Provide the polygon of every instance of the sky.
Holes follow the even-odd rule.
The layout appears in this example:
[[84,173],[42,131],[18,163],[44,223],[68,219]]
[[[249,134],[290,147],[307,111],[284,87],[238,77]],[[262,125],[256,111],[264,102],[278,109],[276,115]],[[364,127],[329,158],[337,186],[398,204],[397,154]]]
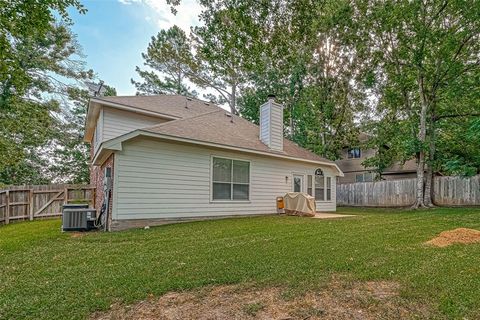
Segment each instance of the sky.
[[131,78],[139,80],[135,70],[135,66],[143,66],[142,52],[145,52],[151,37],[157,34],[159,30],[168,28],[174,25],[181,27],[188,33],[191,26],[199,25],[198,16],[201,10],[196,0],[182,0],[176,15],[172,14],[169,6],[165,0],[83,0],[82,2],[88,11],[84,16],[72,11],[72,18],[74,23],[72,30],[77,36],[78,41],[83,48],[83,53],[88,67],[94,70],[99,78],[117,90],[117,95],[134,95],[136,91],[131,82]]

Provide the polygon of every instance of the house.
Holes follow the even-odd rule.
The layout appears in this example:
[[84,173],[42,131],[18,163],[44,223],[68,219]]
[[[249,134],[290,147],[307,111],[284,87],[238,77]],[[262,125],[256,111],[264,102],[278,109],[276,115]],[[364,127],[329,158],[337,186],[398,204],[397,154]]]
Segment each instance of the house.
[[[338,178],[338,184],[361,182],[370,182],[377,179],[377,175],[374,167],[365,167],[362,163],[369,158],[375,156],[377,150],[370,148],[362,148],[358,146],[346,147],[341,150],[341,159],[335,162],[345,175]],[[416,178],[416,163],[414,159],[406,161],[405,163],[396,163],[391,166],[382,172],[380,179],[383,180],[394,180],[412,178]],[[363,145],[368,139],[368,135],[364,133],[360,133],[358,137],[359,145]]]
[[103,182],[105,174],[113,178],[109,212],[109,230],[160,224],[173,220],[184,220],[227,216],[269,214],[276,212],[276,198],[292,191],[308,193],[316,197],[317,211],[336,211],[335,191],[336,177],[343,174],[335,163],[320,157],[283,137],[283,107],[271,98],[261,107],[260,127],[221,108],[203,101],[178,95],[151,96],[95,97],[90,100],[86,123],[85,140],[92,144],[92,158],[91,181],[97,188],[96,206],[98,210],[104,201]]

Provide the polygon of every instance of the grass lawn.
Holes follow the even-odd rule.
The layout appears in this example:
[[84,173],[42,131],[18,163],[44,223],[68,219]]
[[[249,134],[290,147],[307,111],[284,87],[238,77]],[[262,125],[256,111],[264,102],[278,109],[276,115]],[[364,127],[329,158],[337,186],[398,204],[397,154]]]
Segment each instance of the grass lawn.
[[338,275],[357,281],[385,280],[398,282],[401,287],[401,297],[413,303],[426,304],[434,310],[436,318],[458,318],[479,319],[480,312],[480,244],[454,245],[444,248],[436,248],[422,244],[442,231],[462,227],[480,229],[480,209],[438,209],[422,211],[406,211],[386,209],[349,209],[339,208],[339,212],[358,214],[353,218],[326,220],[277,216],[230,219],[187,223],[113,233],[89,233],[82,237],[60,232],[60,221],[53,220],[19,223],[0,227],[0,319],[84,319],[97,310],[107,310],[114,301],[131,303],[151,295],[161,295],[167,291],[188,289],[219,284],[254,283],[259,286],[280,286],[296,290],[315,290],[325,284],[331,276]]

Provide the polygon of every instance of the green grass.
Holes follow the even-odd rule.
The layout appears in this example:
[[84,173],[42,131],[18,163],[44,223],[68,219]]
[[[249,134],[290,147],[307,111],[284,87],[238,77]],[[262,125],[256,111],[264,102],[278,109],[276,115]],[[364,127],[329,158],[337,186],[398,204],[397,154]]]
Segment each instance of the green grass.
[[356,281],[373,280],[392,280],[401,283],[401,296],[408,301],[427,304],[434,309],[437,317],[452,318],[477,318],[480,314],[480,244],[456,245],[444,248],[429,247],[422,244],[442,231],[459,227],[480,228],[480,209],[449,209],[443,208],[423,211],[406,211],[386,209],[340,209],[341,212],[359,214],[354,218],[327,220],[275,216],[195,222],[114,233],[90,233],[80,238],[72,238],[70,234],[60,232],[60,222],[56,220],[19,223],[0,227],[0,319],[83,319],[96,310],[106,310],[114,302],[130,303],[145,298],[150,294],[159,295],[171,290],[183,290],[215,284],[254,283],[258,285],[279,285],[292,290],[321,288],[334,273]]
[[245,313],[251,316],[255,316],[257,313],[263,309],[264,309],[264,305],[262,303],[258,303],[258,302],[256,303],[252,303],[245,305],[243,309]]

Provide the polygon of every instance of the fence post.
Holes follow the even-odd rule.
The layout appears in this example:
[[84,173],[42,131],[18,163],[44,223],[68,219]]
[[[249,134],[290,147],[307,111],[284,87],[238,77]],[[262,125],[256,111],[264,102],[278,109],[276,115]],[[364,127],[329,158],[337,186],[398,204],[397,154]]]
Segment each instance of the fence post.
[[64,204],[68,204],[68,186],[65,186],[64,193]]
[[34,196],[34,190],[32,189],[30,189],[29,194],[29,220],[32,221],[33,221],[34,217],[33,215],[34,213],[34,200],[33,202]]
[[6,190],[6,202],[5,220],[5,224],[9,224],[10,210],[10,199],[9,190]]

